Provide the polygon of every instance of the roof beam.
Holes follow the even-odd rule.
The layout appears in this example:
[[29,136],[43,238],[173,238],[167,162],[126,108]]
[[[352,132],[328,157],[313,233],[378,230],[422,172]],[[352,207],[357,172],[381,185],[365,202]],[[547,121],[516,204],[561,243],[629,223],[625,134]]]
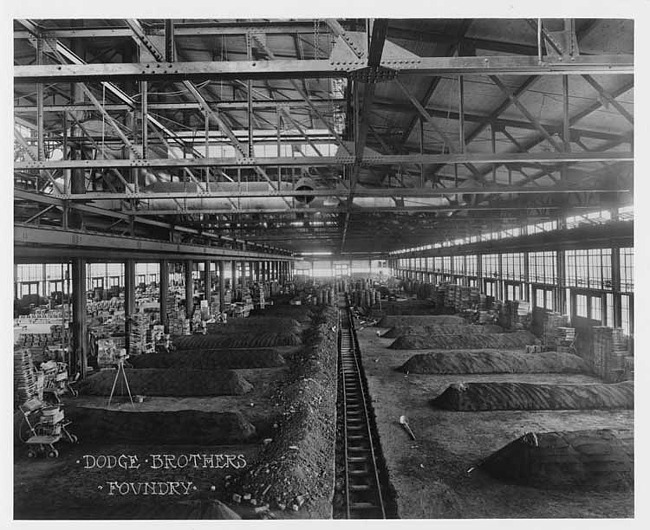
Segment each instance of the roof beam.
[[[464,35],[473,21],[469,19],[463,21],[457,30],[455,35],[456,39],[447,45],[443,53],[444,56],[450,56],[457,50],[461,40]],[[424,107],[428,104],[439,84],[441,79],[440,77],[435,77],[431,82],[419,103]],[[401,145],[404,146],[407,142],[417,122],[417,118],[415,116],[407,126],[404,131],[401,140]]]
[[[14,170],[21,170],[97,168],[166,167],[203,167],[214,166],[218,167],[285,166],[331,166],[354,163],[354,157],[344,156],[314,157],[264,157],[242,158],[158,159],[64,160],[26,161],[14,163]],[[501,164],[525,162],[581,162],[634,161],[634,152],[595,152],[573,153],[551,152],[519,153],[504,153],[408,154],[386,155],[364,155],[360,163],[370,165],[423,164]]]
[[207,246],[191,245],[95,233],[48,228],[37,228],[18,225],[14,225],[14,245],[16,254],[21,252],[17,249],[22,247],[37,246],[42,249],[49,248],[58,248],[63,252],[75,249],[95,249],[104,250],[110,256],[111,252],[127,252],[136,254],[142,252],[159,253],[162,257],[177,254],[191,254],[205,259],[212,258],[242,258],[250,260],[287,259],[292,257],[285,254],[269,254],[260,252],[239,250]]
[[[205,61],[162,63],[107,63],[51,65],[14,65],[14,83],[44,82],[49,83],[111,80],[152,80],[161,79],[170,80],[255,79],[301,79],[305,77],[342,77],[365,66],[364,61],[351,61],[339,63],[328,59],[312,60],[238,61]],[[536,57],[522,56],[443,57],[393,58],[381,61],[380,65],[406,75],[503,75],[630,74],[634,74],[634,59],[632,55],[616,55],[580,56],[571,61],[563,61],[555,57],[545,56],[541,65]]]

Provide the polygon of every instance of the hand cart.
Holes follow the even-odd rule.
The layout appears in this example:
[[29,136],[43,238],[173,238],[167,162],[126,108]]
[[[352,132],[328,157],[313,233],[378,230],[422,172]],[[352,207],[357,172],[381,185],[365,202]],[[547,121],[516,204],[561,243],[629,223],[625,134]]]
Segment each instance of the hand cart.
[[28,458],[34,458],[39,455],[44,455],[50,458],[58,458],[59,452],[54,445],[62,439],[74,444],[78,442],[77,436],[71,433],[67,427],[72,423],[64,419],[65,415],[60,405],[46,406],[38,400],[32,399],[19,408],[24,418],[21,428],[21,438],[29,447],[27,454]]

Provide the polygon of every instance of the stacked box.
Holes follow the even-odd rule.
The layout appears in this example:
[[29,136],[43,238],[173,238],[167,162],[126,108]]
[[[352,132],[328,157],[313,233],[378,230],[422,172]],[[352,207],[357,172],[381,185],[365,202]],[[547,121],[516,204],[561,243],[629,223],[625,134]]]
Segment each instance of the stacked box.
[[20,405],[31,398],[37,395],[37,378],[35,372],[31,354],[29,350],[25,348],[18,348],[14,350],[14,396],[16,404]]
[[623,332],[621,328],[613,328],[601,326],[597,326],[593,328],[593,352],[594,372],[608,382],[615,381],[620,379],[624,370],[624,360],[627,354]]

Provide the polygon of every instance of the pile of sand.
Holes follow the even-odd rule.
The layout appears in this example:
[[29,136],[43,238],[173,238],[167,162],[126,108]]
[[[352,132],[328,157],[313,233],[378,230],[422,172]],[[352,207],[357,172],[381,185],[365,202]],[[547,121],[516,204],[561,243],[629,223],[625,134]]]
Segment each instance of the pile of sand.
[[458,411],[530,410],[570,410],[611,409],[632,409],[634,405],[634,383],[627,381],[622,383],[610,384],[561,385],[545,384],[517,383],[516,382],[458,383],[450,385],[443,393],[431,401],[434,406],[444,409]]
[[244,329],[235,333],[227,334],[215,334],[199,335],[181,336],[174,338],[173,343],[176,349],[180,351],[185,350],[200,350],[230,348],[264,348],[284,346],[294,346],[302,344],[302,340],[299,334],[294,333],[290,331],[278,330],[271,332],[255,333],[250,330]]
[[453,349],[523,349],[526,345],[535,344],[539,342],[532,333],[525,331],[514,331],[516,332],[489,334],[445,334],[429,336],[415,335],[404,335],[397,338],[388,348],[406,350],[411,349],[440,349],[444,350]]
[[256,332],[276,332],[280,330],[285,333],[293,333],[300,336],[301,330],[301,324],[293,318],[285,317],[270,317],[256,316],[258,317],[240,318],[230,318],[226,324],[208,324],[207,328],[208,334],[218,334],[227,335],[253,331]]
[[552,352],[534,353],[526,353],[518,351],[481,350],[446,350],[416,354],[399,367],[400,371],[407,373],[424,374],[474,374],[497,373],[589,373],[590,369],[585,360],[575,354]]
[[135,368],[173,368],[180,367],[197,370],[243,369],[281,367],[286,365],[284,358],[276,351],[271,349],[249,350],[208,350],[171,353],[160,353],[131,356],[128,362]]
[[74,432],[83,443],[102,443],[169,444],[200,445],[235,444],[245,443],[256,435],[255,427],[239,413],[229,412],[207,412],[192,410],[146,412],[127,412],[95,408],[67,406],[66,411],[66,418],[72,421]]
[[533,433],[526,434],[491,455],[479,465],[492,476],[507,482],[547,489],[555,488],[614,489],[630,489],[634,487],[634,436],[632,430],[619,430],[602,429],[592,430]]
[[[164,369],[151,368],[143,369],[124,369],[132,395],[159,396],[198,396],[241,395],[251,391],[254,387],[236,372],[230,370],[218,371],[196,370],[181,367]],[[103,370],[83,380],[79,387],[79,391],[84,394],[90,395],[109,396],[114,382],[116,374],[116,370]],[[121,375],[117,380],[115,395],[127,395],[127,390]]]
[[386,315],[378,322],[377,326],[386,328],[395,327],[418,326],[462,325],[466,324],[465,320],[461,317],[454,315]]
[[423,336],[430,335],[467,334],[488,334],[503,333],[504,329],[500,326],[492,324],[481,325],[471,324],[463,325],[438,325],[393,327],[381,336],[384,338],[397,338],[403,335],[416,335]]

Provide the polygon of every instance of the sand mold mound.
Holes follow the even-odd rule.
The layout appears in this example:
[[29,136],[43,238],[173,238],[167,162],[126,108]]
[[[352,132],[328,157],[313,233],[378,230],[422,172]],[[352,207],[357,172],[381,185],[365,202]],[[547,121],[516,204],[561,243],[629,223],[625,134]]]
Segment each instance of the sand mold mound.
[[400,315],[385,315],[376,326],[388,328],[393,327],[418,326],[463,325],[466,323],[463,318],[455,315],[408,315],[404,316]]
[[180,351],[187,350],[195,350],[229,348],[262,348],[284,346],[294,346],[302,344],[302,340],[299,334],[282,331],[255,333],[251,331],[242,330],[235,333],[222,335],[223,334],[215,334],[182,336],[174,338],[173,343],[176,349]]
[[[145,369],[125,369],[131,393],[149,396],[198,396],[241,395],[251,391],[254,387],[236,372],[228,370],[218,371],[195,370],[184,368],[171,368],[165,369],[147,368]],[[79,391],[83,394],[90,395],[109,396],[117,373],[113,370],[104,370],[87,378],[79,385]],[[117,381],[114,395],[123,396],[127,395],[127,390],[120,375]]]
[[634,386],[632,382],[611,384],[559,385],[505,382],[495,382],[481,383],[475,382],[453,384],[431,402],[436,407],[449,410],[460,411],[528,410],[579,410],[602,409],[632,409],[634,405]]
[[197,370],[242,369],[282,367],[286,365],[284,358],[276,351],[271,349],[251,350],[224,350],[210,350],[155,354],[148,354],[129,357],[129,363],[136,369],[149,368],[167,368],[182,367]]
[[539,342],[532,333],[525,331],[517,331],[508,333],[488,334],[451,334],[427,336],[417,335],[404,335],[397,338],[388,348],[399,350],[417,349],[522,349],[529,344],[535,344]]
[[66,407],[66,418],[72,421],[74,431],[82,442],[95,443],[178,444],[207,445],[245,443],[255,436],[255,427],[239,413],[229,412],[216,413],[193,410],[145,412],[129,412],[83,407]]
[[631,489],[634,485],[634,436],[632,430],[619,430],[602,429],[592,430],[533,433],[528,433],[495,452],[482,462],[480,467],[496,478],[508,482],[547,489],[559,488],[610,489]]
[[494,324],[478,325],[472,324],[466,325],[438,325],[393,327],[381,336],[384,338],[397,338],[403,335],[419,335],[423,336],[430,335],[445,335],[454,334],[458,335],[467,333],[480,335],[487,334],[503,333],[503,327]]
[[586,361],[577,355],[557,352],[546,352],[533,354],[516,351],[482,350],[446,350],[416,354],[398,368],[404,373],[427,374],[475,374],[498,373],[589,373],[590,369]]
[[261,331],[268,332],[276,332],[281,329],[283,333],[293,333],[297,335],[301,334],[301,324],[296,319],[287,317],[274,317],[252,316],[248,318],[230,318],[226,324],[207,324],[207,333],[212,334],[228,335],[251,331],[257,332]]

